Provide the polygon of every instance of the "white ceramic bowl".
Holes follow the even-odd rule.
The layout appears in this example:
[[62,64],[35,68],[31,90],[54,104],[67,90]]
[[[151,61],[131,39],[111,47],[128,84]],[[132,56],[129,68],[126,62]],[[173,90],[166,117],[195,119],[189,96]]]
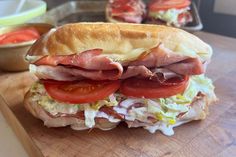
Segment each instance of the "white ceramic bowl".
[[[35,41],[36,40],[34,40],[30,41],[13,44],[0,45],[0,70],[7,71],[20,71],[27,70],[28,68],[28,63],[25,59],[25,56],[27,52],[32,45]],[[53,26],[49,24],[45,24],[35,23],[36,24],[30,23],[32,24],[27,24],[8,26],[0,28],[0,35],[5,33],[10,32],[17,29],[22,28],[32,27],[36,29],[39,33],[41,35],[49,31]]]

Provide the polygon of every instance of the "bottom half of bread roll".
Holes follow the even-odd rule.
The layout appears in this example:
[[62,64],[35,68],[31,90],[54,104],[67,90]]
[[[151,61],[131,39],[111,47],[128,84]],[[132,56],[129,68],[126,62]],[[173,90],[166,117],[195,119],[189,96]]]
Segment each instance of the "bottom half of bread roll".
[[82,130],[94,128],[98,128],[104,130],[109,130],[117,126],[121,122],[127,123],[128,127],[142,127],[152,133],[153,133],[159,130],[166,135],[173,135],[174,133],[173,128],[190,121],[204,119],[208,113],[208,105],[215,101],[216,97],[214,93],[214,87],[210,79],[209,79],[203,75],[191,76],[188,86],[184,92],[184,93],[175,95],[167,98],[159,98],[153,99],[141,98],[127,97],[119,93],[119,91],[108,96],[106,99],[97,101],[92,103],[76,104],[72,104],[59,102],[50,97],[45,90],[44,85],[39,82],[35,83],[28,92],[25,97],[24,103],[27,110],[31,112],[34,116],[42,120],[47,127],[56,127],[71,126],[72,129],[77,130]]

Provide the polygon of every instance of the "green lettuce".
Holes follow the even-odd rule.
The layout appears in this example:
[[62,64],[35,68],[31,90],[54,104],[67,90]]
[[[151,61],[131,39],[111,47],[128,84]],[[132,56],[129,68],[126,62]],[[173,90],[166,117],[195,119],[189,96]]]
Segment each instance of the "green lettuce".
[[173,24],[178,24],[178,17],[180,13],[180,11],[176,9],[170,9],[166,11],[152,12],[150,12],[149,15],[150,16],[156,19],[160,19],[168,23],[168,24],[175,23]]
[[[41,83],[37,82],[32,86],[31,91],[33,95],[32,99],[35,101],[48,112],[53,115],[55,115],[59,113],[71,114],[75,114],[76,113],[80,110],[85,110],[85,108],[84,107],[88,104],[72,104],[68,105],[68,103],[60,102],[57,101],[53,99],[47,94],[45,89],[43,85]],[[118,105],[117,97],[113,94],[112,94],[107,97],[107,98],[103,100],[99,100],[95,102],[89,104],[90,107],[95,110],[99,110],[102,106],[114,106]]]
[[158,120],[166,122],[171,125],[171,124],[175,124],[177,117],[180,113],[184,113],[189,111],[190,107],[190,105],[199,92],[200,92],[206,95],[211,99],[215,99],[216,97],[214,91],[214,87],[211,80],[206,77],[203,75],[200,75],[196,76],[192,76],[190,79],[189,85],[183,94],[178,94],[174,96],[167,98],[162,98],[154,100],[151,100],[147,99],[148,112],[154,114]]

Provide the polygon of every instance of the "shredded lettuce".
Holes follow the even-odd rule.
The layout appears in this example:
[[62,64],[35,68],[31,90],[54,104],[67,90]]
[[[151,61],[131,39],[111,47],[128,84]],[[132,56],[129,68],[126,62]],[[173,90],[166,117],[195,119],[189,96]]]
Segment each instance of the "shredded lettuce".
[[130,118],[128,119],[134,121],[136,119],[142,121],[146,121],[146,119],[145,114],[147,110],[148,109],[144,107],[141,107],[137,108],[132,108],[132,110],[130,110],[129,115]]
[[150,100],[148,102],[148,107],[147,105],[148,111],[148,112],[153,114],[155,115],[157,120],[166,122],[168,124],[174,124],[176,120],[175,119],[178,114],[179,114],[178,112],[168,111],[166,113],[165,109],[164,111],[160,104],[154,101]]
[[206,94],[209,98],[216,99],[216,94],[215,96],[214,89],[215,87],[213,85],[212,80],[203,75],[200,75],[196,76],[192,76],[191,79],[192,86],[188,88],[195,88],[195,89],[200,91],[204,94]]
[[[84,106],[86,106],[86,104],[71,104],[60,102],[57,101],[53,99],[47,94],[45,89],[43,85],[38,82],[31,87],[31,91],[33,95],[32,99],[35,101],[48,112],[53,115],[55,115],[59,113],[66,114],[75,114],[80,110],[84,110]],[[118,104],[117,98],[114,94],[110,94],[105,100],[100,100],[89,104],[91,108],[95,110],[99,110],[102,106],[117,106]]]
[[92,108],[91,108],[89,104],[85,105],[84,107],[85,111],[84,109],[85,121],[85,125],[90,128],[93,128],[91,127],[95,126],[95,118],[98,111],[99,110],[96,110]]
[[[99,109],[103,106],[117,106],[118,104],[118,103],[115,96],[112,94],[108,96],[108,98],[104,100],[100,100],[94,103],[92,103],[85,105],[83,103],[84,108],[85,120],[85,125],[90,128],[92,128],[95,124],[95,118],[99,112]],[[109,117],[107,117],[110,121],[117,122],[120,120],[112,118],[108,116]]]
[[[183,94],[179,94],[166,98],[153,99],[127,98],[122,95],[118,93],[114,93],[109,96],[104,100],[100,100],[96,102],[92,103],[80,104],[69,104],[58,102],[54,100],[49,96],[47,94],[44,88],[44,86],[37,82],[31,89],[33,96],[34,101],[37,101],[40,106],[53,115],[56,115],[57,113],[74,114],[80,110],[85,112],[85,125],[91,129],[95,124],[95,118],[99,112],[99,109],[103,106],[107,106],[114,107],[113,109],[119,113],[121,112],[126,115],[125,118],[130,121],[138,120],[142,122],[149,123],[153,123],[149,118],[151,117],[168,125],[173,125],[177,122],[179,114],[189,112],[191,107],[190,105],[199,92],[208,96],[208,98],[214,100],[216,97],[214,91],[214,87],[211,80],[203,75],[196,76],[191,76],[188,86]],[[131,106],[136,103],[140,103],[145,105],[141,107],[133,107]],[[123,100],[118,107],[118,102],[122,101]],[[124,111],[120,109],[125,109]]]
[[72,104],[68,105],[67,103],[58,102],[54,100],[46,94],[45,89],[43,85],[39,83],[36,83],[32,86],[31,91],[33,94],[33,98],[32,96],[33,101],[35,101],[48,112],[53,115],[57,115],[58,113],[67,114],[76,114],[80,109],[80,105],[78,104]]
[[78,104],[73,104],[69,105],[65,103],[60,103],[55,101],[47,96],[41,96],[37,101],[39,105],[40,105],[48,112],[53,115],[55,115],[59,113],[70,114],[75,114],[79,111],[80,107]]
[[176,9],[169,9],[171,10],[167,10],[166,12],[150,12],[150,13],[149,15],[157,19],[159,18],[160,19],[169,23],[176,23],[178,19],[178,12],[176,12]]
[[[147,110],[141,109],[145,112],[141,113],[136,111],[129,111],[129,120],[134,119],[139,119],[137,120],[144,119],[146,122],[149,115],[150,117],[150,113],[155,116],[156,119],[165,123],[169,125],[173,125],[175,124],[177,120],[177,116],[181,113],[185,113],[189,111],[191,107],[190,106],[190,105],[199,92],[200,92],[206,95],[211,99],[215,99],[214,88],[212,81],[203,75],[200,75],[196,76],[192,76],[190,80],[189,84],[187,88],[183,94],[178,94],[174,96],[168,98],[152,99],[130,99],[130,98],[125,100],[126,103],[140,102],[145,104],[147,108]],[[130,104],[126,104],[127,107]]]
[[149,11],[149,16],[154,18],[156,19],[160,19],[166,22],[167,22],[168,25],[173,24],[177,26],[179,25],[178,22],[178,18],[179,14],[180,14],[187,11],[190,8],[185,8],[183,9],[169,9],[166,11],[150,12]]
[[98,110],[103,106],[117,106],[118,105],[118,101],[117,101],[115,96],[113,95],[115,94],[110,94],[112,95],[109,95],[107,99],[103,100],[99,100],[94,103],[92,103],[90,104],[91,108],[96,109],[94,110]]
[[168,109],[169,110],[176,111],[187,112],[188,111],[188,107],[183,105],[173,104],[166,104],[166,106]]
[[183,94],[179,94],[171,97],[164,100],[163,101],[167,103],[173,103],[186,105],[191,103],[194,98],[195,97],[196,97],[199,92],[200,92],[208,96],[209,98],[214,99],[216,98],[214,91],[214,87],[211,80],[205,76],[203,75],[199,75],[195,76],[191,76],[191,78],[189,84],[187,88]]

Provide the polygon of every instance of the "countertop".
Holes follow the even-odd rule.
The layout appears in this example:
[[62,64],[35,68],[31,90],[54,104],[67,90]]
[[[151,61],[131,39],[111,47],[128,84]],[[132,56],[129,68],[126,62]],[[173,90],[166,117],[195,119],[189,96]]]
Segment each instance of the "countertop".
[[[10,157],[26,157],[28,156],[23,147],[18,140],[14,134],[10,127],[7,123],[1,112],[0,113],[0,146],[1,144],[0,151],[0,156],[3,157],[3,156]],[[194,33],[198,36],[203,40],[207,42],[212,45],[213,49],[214,49],[215,44],[222,52],[223,53],[225,51],[234,51],[236,54],[236,47],[235,42],[236,44],[236,39],[231,38],[213,34],[202,32],[196,32],[198,33]],[[0,75],[4,75],[5,74],[0,72]]]

